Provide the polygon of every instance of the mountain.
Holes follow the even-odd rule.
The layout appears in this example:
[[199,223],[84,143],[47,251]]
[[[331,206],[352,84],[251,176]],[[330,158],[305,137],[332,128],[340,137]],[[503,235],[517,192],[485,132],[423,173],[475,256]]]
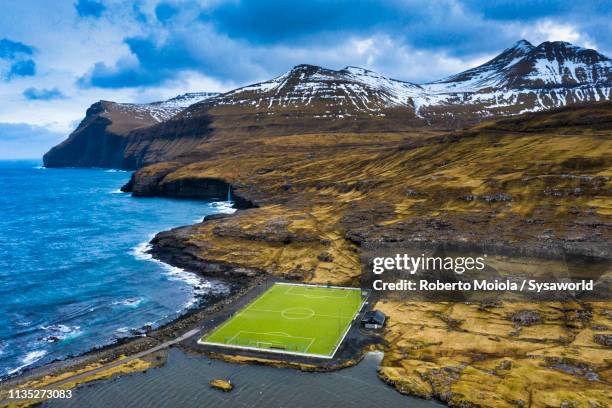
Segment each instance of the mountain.
[[217,130],[253,133],[284,134],[326,131],[355,131],[362,132],[371,130],[388,131],[406,130],[426,123],[414,114],[413,99],[424,92],[419,85],[388,78],[369,70],[349,66],[338,71],[311,65],[298,65],[277,78],[233,90],[189,107],[176,117],[191,118],[211,117]]
[[234,90],[218,97],[213,101],[216,106],[230,105],[251,108],[267,112],[316,109],[322,113],[321,118],[330,118],[365,114],[369,116],[378,116],[384,109],[396,107],[413,107],[409,99],[419,95],[424,91],[419,85],[387,78],[372,71],[356,67],[349,67],[336,71],[311,65],[298,65],[286,73],[274,79]]
[[333,70],[311,65],[298,65],[277,78],[233,90],[223,94],[187,94],[162,102],[140,105],[101,101],[91,106],[84,120],[66,141],[52,149],[44,158],[45,166],[88,166],[132,168],[159,161],[183,157],[194,152],[203,141],[214,135],[286,135],[325,132],[348,132],[359,133],[412,131],[416,128],[457,128],[476,123],[486,118],[551,109],[573,104],[612,100],[612,60],[594,50],[578,47],[566,42],[544,42],[536,47],[523,39],[489,61],[479,66],[437,81],[421,84],[392,79],[366,69],[349,66],[340,70]]
[[202,100],[216,96],[219,93],[201,92],[199,93],[187,93],[164,101],[142,104],[119,103],[107,101],[100,101],[91,105],[82,121],[66,140],[54,147],[44,155],[43,160],[46,167],[105,167],[128,168],[134,165],[125,162],[124,153],[128,145],[128,134],[135,129],[145,128],[168,120],[187,107]]
[[427,93],[424,99],[423,108],[419,113],[424,116],[453,113],[457,116],[465,115],[466,106],[469,114],[484,116],[507,115],[530,111],[535,111],[559,107],[574,103],[590,102],[610,99],[612,90],[612,60],[594,50],[578,47],[566,42],[545,42],[536,47],[525,40],[521,40],[491,60],[482,65],[452,76],[423,85]]

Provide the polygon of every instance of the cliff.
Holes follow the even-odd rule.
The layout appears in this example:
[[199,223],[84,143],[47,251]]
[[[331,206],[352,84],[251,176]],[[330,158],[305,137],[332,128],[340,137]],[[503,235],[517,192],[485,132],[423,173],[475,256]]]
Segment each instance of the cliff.
[[450,406],[608,406],[609,402],[612,320],[610,313],[611,252],[609,246],[612,184],[612,103],[608,102],[483,122],[466,130],[450,132],[428,130],[370,134],[367,139],[355,133],[331,134],[266,135],[212,134],[187,160],[150,165],[136,171],[128,187],[134,194],[180,196],[219,194],[229,184],[235,194],[257,207],[158,234],[153,240],[153,255],[166,262],[211,276],[246,277],[261,273],[310,283],[370,286],[372,256],[401,253],[446,255],[488,254],[484,277],[505,280],[533,279],[554,280],[594,279],[596,290],[593,294],[555,295],[551,298],[492,294],[474,298],[468,296],[421,298],[412,293],[375,292],[370,300],[390,317],[383,334],[385,357],[379,371],[381,378],[404,393],[442,400]]
[[92,105],[80,126],[62,143],[44,156],[45,166],[88,166],[136,169],[151,163],[173,160],[185,162],[202,159],[206,140],[212,136],[234,140],[236,136],[246,139],[263,135],[276,136],[349,133],[367,138],[373,134],[407,132],[417,129],[439,130],[464,128],[491,118],[610,100],[612,96],[612,61],[596,51],[574,46],[564,42],[545,42],[536,47],[523,40],[510,47],[491,60],[477,67],[431,83],[417,84],[386,77],[370,70],[351,66],[336,70],[310,65],[299,65],[273,79],[236,89],[223,94],[190,94],[198,97],[178,97],[167,101],[141,105],[102,102]]
[[155,125],[168,122],[187,106],[217,95],[216,93],[188,93],[165,101],[146,104],[132,104],[101,101],[94,103],[87,111],[84,119],[65,141],[54,147],[42,157],[45,167],[94,167],[128,169],[135,169],[149,163],[164,160],[191,149],[195,145],[189,143],[189,135],[177,145],[176,140],[193,129],[188,126],[183,129],[183,133],[172,133],[178,125],[168,125],[164,126],[165,136],[153,141],[158,136],[154,130],[146,138],[141,130],[151,128]]

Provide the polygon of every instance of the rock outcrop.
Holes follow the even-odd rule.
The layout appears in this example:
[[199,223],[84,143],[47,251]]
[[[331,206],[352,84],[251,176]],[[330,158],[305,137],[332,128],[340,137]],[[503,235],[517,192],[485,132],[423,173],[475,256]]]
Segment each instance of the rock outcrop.
[[[155,124],[165,123],[186,107],[201,100],[215,96],[217,93],[193,93],[181,95],[166,101],[145,104],[131,104],[102,101],[94,103],[86,112],[86,116],[66,140],[53,148],[43,156],[45,167],[91,167],[133,169],[178,155],[183,151],[187,151],[194,146],[189,143],[189,136],[177,144],[172,132],[172,125],[164,126],[165,136],[153,141],[158,136],[154,131],[146,136],[137,130],[152,128]],[[184,131],[188,133],[191,129],[188,126]]]

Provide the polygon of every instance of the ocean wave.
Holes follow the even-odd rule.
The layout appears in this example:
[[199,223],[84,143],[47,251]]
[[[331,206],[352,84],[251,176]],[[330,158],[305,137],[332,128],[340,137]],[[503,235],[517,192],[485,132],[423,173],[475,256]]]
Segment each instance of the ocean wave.
[[50,343],[58,342],[64,340],[70,340],[77,337],[82,334],[80,326],[70,326],[62,324],[55,324],[48,326],[41,326],[41,329],[45,331],[50,333],[50,334],[41,338],[40,340]]
[[191,289],[192,295],[182,307],[182,309],[176,312],[180,312],[185,309],[189,309],[197,303],[199,297],[212,291],[221,292],[228,292],[229,290],[226,285],[218,282],[213,282],[199,276],[194,273],[186,271],[184,269],[167,264],[154,258],[149,252],[152,247],[149,242],[154,236],[150,236],[149,241],[140,243],[133,248],[131,253],[136,259],[154,262],[161,267],[168,280],[179,281],[186,283]]
[[35,350],[26,354],[20,361],[21,365],[15,368],[8,371],[7,374],[11,375],[16,373],[29,366],[37,362],[47,354],[47,351],[43,350]]
[[110,191],[110,194],[124,194],[125,192],[120,189],[118,189]]
[[132,307],[133,308],[137,307],[142,303],[144,299],[140,297],[130,297],[132,298],[128,298],[121,300],[119,300],[112,302],[113,305],[124,306]]
[[[151,260],[155,261],[150,253],[148,253],[152,247],[149,241],[155,236],[151,234],[148,241],[142,242],[135,246],[130,252],[136,259],[141,260]],[[161,262],[162,261],[156,261]]]
[[44,166],[38,165],[40,166],[37,166],[33,167],[33,169],[44,170],[48,169]]
[[108,169],[106,170],[105,171],[105,172],[110,173],[115,173],[119,172],[124,173],[122,172],[127,172],[126,170],[114,169]]
[[232,214],[237,211],[237,209],[233,207],[233,202],[231,201],[222,201],[220,202],[214,202],[210,204],[210,207],[215,209],[218,213],[228,214]]

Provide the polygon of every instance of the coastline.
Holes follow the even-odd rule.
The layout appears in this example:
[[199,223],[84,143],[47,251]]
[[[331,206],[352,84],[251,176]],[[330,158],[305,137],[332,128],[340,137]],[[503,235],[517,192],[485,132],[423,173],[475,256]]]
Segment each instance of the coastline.
[[[278,181],[270,171],[249,171],[253,179],[231,173],[221,185],[219,177],[227,168],[222,156],[218,162],[208,161],[202,171],[192,164],[167,175],[176,165],[155,164],[138,171],[139,177],[132,176],[135,193],[180,198],[208,198],[194,195],[212,179],[226,191],[227,185],[255,207],[229,216],[223,214],[207,217],[207,221],[158,233],[151,241],[153,257],[162,262],[207,276],[231,278],[244,283],[266,275],[281,279],[325,283],[335,279],[341,284],[357,286],[363,277],[358,256],[368,250],[379,250],[378,242],[389,242],[391,251],[416,243],[408,233],[418,233],[419,242],[429,242],[447,249],[459,238],[466,243],[504,242],[503,231],[517,231],[524,235],[541,230],[541,224],[521,221],[519,216],[506,217],[491,229],[474,228],[488,220],[474,216],[465,218],[461,213],[429,214],[430,209],[438,208],[439,202],[434,200],[431,207],[413,204],[414,200],[452,199],[440,185],[430,185],[427,190],[396,191],[394,184],[384,188],[377,183],[352,185],[326,182],[298,185],[297,180],[309,179],[306,170]],[[550,302],[542,304],[529,300],[513,303],[420,302],[409,299],[384,299],[375,305],[391,318],[381,342],[385,354],[378,377],[401,393],[440,400],[451,406],[462,406],[482,399],[480,392],[484,389],[486,401],[529,401],[520,388],[506,389],[503,383],[532,384],[552,401],[562,401],[571,392],[584,392],[588,399],[602,400],[601,382],[592,382],[582,375],[581,366],[605,379],[605,363],[591,354],[594,350],[605,356],[603,348],[592,339],[603,323],[605,310],[585,302]],[[513,275],[518,268],[528,273],[556,270],[563,274],[574,271],[565,263],[558,265],[546,259],[535,262],[513,258],[504,250],[501,255],[490,261],[501,275]],[[180,319],[154,335],[157,342],[187,331],[211,316],[203,311]],[[543,254],[535,249],[563,246],[571,237],[561,234],[545,240],[532,238],[516,241],[516,245],[530,249],[528,255]],[[224,350],[213,357],[240,363],[280,365],[287,363],[259,356],[232,356]],[[459,200],[462,206],[476,206],[490,212],[501,212],[509,208],[506,201],[492,204]],[[580,226],[584,242],[602,243],[594,238],[598,222]],[[228,300],[229,308],[238,306],[240,299]],[[309,370],[302,362],[295,362],[294,368]],[[574,374],[563,371],[566,366],[577,367]],[[408,205],[423,213],[405,212]],[[576,391],[565,390],[572,380]],[[585,248],[585,244],[571,244],[576,249]],[[284,258],[276,257],[280,247]],[[544,375],[551,380],[538,382]],[[191,350],[188,339],[183,346]],[[474,137],[462,139],[473,143]],[[279,164],[271,161],[269,169]],[[369,199],[355,200],[356,195]],[[357,160],[354,156],[342,160]]]
[[[68,388],[76,388],[85,383],[146,370],[150,368],[165,365],[166,350],[156,352],[150,361],[119,369],[113,369],[123,360],[146,352],[196,329],[200,335],[178,341],[177,346],[192,355],[200,355],[230,363],[264,365],[282,368],[290,368],[308,372],[322,372],[333,371],[353,366],[359,363],[369,351],[378,350],[376,345],[380,340],[373,339],[348,347],[343,347],[338,358],[320,362],[312,359],[295,356],[271,355],[264,353],[248,353],[224,350],[213,347],[203,347],[196,342],[202,333],[214,327],[261,293],[276,280],[261,271],[234,265],[184,261],[176,257],[176,252],[161,245],[160,236],[179,228],[183,229],[191,226],[182,226],[157,233],[141,248],[139,254],[133,253],[137,258],[156,262],[163,268],[177,270],[200,278],[221,280],[228,287],[227,292],[213,291],[207,294],[197,294],[193,301],[198,305],[190,304],[175,318],[155,328],[145,326],[132,330],[132,334],[105,345],[93,348],[79,355],[72,355],[37,366],[27,367],[15,374],[2,379],[0,385],[0,403],[5,403],[7,390],[42,381],[42,386],[54,387],[56,383],[64,387],[66,374],[82,379],[70,384]],[[240,209],[205,216],[201,222],[228,217]],[[112,368],[102,375],[97,374],[105,364]],[[97,375],[88,375],[95,371]]]

